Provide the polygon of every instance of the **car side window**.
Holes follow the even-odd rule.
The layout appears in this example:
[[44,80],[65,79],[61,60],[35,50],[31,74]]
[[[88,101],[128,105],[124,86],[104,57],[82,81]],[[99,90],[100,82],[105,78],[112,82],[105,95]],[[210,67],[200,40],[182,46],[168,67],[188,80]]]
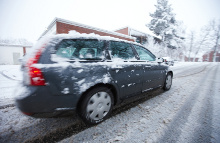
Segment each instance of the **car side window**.
[[134,45],[135,48],[139,56],[140,60],[155,61],[156,59],[156,57],[146,49],[140,46]]
[[110,52],[111,57],[114,61],[114,59],[131,60],[136,60],[134,53],[131,46],[130,45],[130,44],[122,42],[118,42],[112,41],[110,43],[109,53]]
[[102,59],[103,57],[104,41],[93,40],[81,39],[72,40],[70,39],[65,39],[67,40],[63,40],[58,46],[56,51],[56,55],[57,55],[64,58],[73,59],[87,60],[88,59]]

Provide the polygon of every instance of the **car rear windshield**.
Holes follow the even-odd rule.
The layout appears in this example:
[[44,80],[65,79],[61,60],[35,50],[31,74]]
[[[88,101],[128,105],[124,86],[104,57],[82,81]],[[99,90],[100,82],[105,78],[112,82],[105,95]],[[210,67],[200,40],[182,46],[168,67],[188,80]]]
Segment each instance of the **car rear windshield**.
[[61,42],[57,47],[56,54],[56,55],[62,57],[62,58],[66,58],[76,60],[74,59],[85,60],[100,60],[104,58],[103,53],[104,45],[104,41],[95,40],[91,39],[66,39],[62,41]]

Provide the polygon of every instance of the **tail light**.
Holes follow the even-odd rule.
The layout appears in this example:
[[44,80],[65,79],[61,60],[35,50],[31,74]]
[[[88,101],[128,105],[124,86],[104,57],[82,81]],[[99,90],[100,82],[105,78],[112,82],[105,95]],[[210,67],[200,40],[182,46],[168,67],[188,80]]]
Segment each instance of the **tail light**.
[[37,64],[40,57],[42,53],[42,49],[43,51],[44,47],[39,48],[41,49],[37,49],[39,50],[35,53],[34,58],[30,58],[27,63],[26,68],[27,66],[27,74],[26,72],[27,76],[28,84],[34,86],[42,86],[46,85],[44,77],[41,71],[41,69],[34,67],[33,64]]
[[28,116],[34,115],[32,114],[34,113],[23,112],[22,113],[24,114]]

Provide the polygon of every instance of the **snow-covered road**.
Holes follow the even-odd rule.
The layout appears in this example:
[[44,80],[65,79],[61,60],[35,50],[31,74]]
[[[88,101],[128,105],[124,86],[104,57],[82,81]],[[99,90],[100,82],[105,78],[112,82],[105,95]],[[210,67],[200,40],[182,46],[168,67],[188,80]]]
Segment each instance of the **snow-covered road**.
[[[164,92],[160,89],[150,93],[147,93],[147,97],[131,103],[123,105],[113,110],[113,116],[104,122],[96,126],[90,127],[86,126],[76,117],[72,118],[42,119],[36,119],[22,115],[14,106],[4,106],[8,104],[14,104],[10,101],[5,101],[0,98],[0,107],[2,104],[5,108],[0,108],[0,142],[53,142],[57,141],[64,142],[117,142],[163,142],[211,142],[216,143],[220,142],[220,63],[178,63],[172,68],[174,72],[173,86],[169,91]],[[3,82],[13,82],[5,85],[12,85],[11,88],[6,88],[8,93],[4,93],[4,91],[0,91],[0,96],[9,94],[9,89],[13,89],[16,80],[7,81],[6,79],[0,83],[0,89],[3,89]]]

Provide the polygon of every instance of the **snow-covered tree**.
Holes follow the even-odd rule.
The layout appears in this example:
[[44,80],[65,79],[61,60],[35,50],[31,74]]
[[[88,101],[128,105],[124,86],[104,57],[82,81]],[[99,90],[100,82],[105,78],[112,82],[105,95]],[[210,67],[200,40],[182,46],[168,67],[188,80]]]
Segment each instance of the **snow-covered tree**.
[[174,59],[178,60],[183,61],[183,51],[182,51],[185,47],[185,45],[182,45],[183,48],[177,48],[175,49],[167,48],[164,43],[161,43],[155,42],[154,37],[150,36],[147,37],[147,41],[144,45],[144,47],[145,47],[151,51],[155,56],[156,54],[156,57],[165,57],[169,56],[173,58]]
[[163,42],[165,43],[168,48],[175,49],[181,47],[182,42],[183,44],[183,39],[184,39],[182,35],[184,32],[183,28],[180,28],[182,24],[183,23],[179,22],[175,19],[175,15],[172,11],[171,5],[169,3],[168,5],[168,0],[157,0],[157,4],[155,5],[156,9],[156,11],[155,12],[150,14],[150,15],[152,18],[151,22],[147,25],[150,30],[153,31],[154,34],[161,37]]
[[167,49],[162,42],[160,45],[159,43],[155,42],[154,37],[150,36],[148,36],[147,38],[147,42],[144,44],[144,48],[145,47],[151,51],[152,53],[156,55],[156,57],[162,57],[167,56]]

